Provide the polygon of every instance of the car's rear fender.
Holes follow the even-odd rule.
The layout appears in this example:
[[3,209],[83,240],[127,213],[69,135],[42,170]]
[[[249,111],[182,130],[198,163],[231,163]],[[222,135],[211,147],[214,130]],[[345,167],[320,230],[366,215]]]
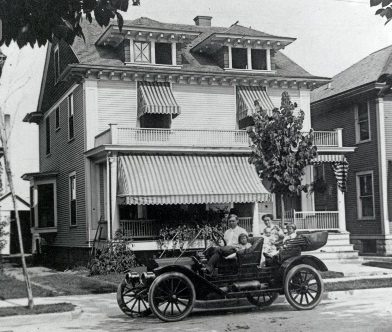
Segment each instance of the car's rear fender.
[[195,288],[196,292],[196,299],[201,300],[205,298],[207,294],[213,292],[224,298],[225,294],[221,289],[193,271],[186,267],[181,265],[169,265],[161,267],[155,269],[154,272],[156,276],[163,275],[161,274],[172,272],[178,272],[183,274],[189,278],[193,284]]
[[283,263],[279,269],[278,273],[278,277],[277,281],[279,285],[283,285],[283,282],[289,270],[295,266],[301,264],[305,264],[309,265],[322,272],[328,271],[328,269],[326,265],[318,258],[314,256],[308,255],[302,255],[300,256],[292,257],[288,259]]

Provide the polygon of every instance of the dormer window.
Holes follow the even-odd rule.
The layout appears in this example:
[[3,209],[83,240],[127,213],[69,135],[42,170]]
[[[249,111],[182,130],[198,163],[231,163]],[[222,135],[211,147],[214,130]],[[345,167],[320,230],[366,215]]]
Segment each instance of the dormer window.
[[257,70],[267,70],[267,65],[266,50],[252,49],[251,51],[252,69]]
[[249,47],[244,48],[232,47],[229,46],[227,52],[228,50],[229,67],[224,69],[252,70],[271,71],[271,59],[270,55],[271,53],[271,49],[253,49]]
[[131,48],[130,61],[131,63],[159,65],[176,65],[176,42],[157,42],[153,40],[149,41],[137,41],[130,39],[130,50]]
[[233,48],[232,51],[232,68],[237,69],[248,69],[247,58],[247,49],[243,48]]

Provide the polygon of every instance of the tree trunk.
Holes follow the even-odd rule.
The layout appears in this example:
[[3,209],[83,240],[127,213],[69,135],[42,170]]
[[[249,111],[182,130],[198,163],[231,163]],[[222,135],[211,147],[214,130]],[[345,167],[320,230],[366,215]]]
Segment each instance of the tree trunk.
[[282,192],[280,196],[281,198],[281,225],[280,225],[282,230],[284,230],[284,226],[285,214],[284,197],[283,193]]
[[0,107],[0,138],[2,142],[4,153],[4,164],[11,193],[12,200],[14,208],[18,234],[23,272],[25,280],[26,287],[28,299],[28,305],[29,309],[33,308],[34,304],[31,286],[27,270],[24,251],[22,235],[19,216],[13,183],[12,174],[9,161],[8,159],[7,134],[5,130],[5,125],[3,113]]

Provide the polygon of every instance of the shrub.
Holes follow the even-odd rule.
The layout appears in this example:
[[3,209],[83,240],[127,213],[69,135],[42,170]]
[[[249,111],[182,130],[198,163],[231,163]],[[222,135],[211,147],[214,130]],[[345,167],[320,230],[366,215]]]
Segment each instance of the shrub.
[[102,243],[96,250],[89,264],[89,270],[90,276],[97,275],[105,275],[113,273],[125,273],[131,268],[139,266],[133,251],[129,248],[129,244],[133,241],[125,240],[122,231],[117,230],[114,239]]
[[7,242],[5,237],[9,234],[6,231],[5,233],[5,229],[8,224],[8,222],[4,221],[0,221],[0,273],[2,272],[3,268],[2,255],[2,251],[4,248]]

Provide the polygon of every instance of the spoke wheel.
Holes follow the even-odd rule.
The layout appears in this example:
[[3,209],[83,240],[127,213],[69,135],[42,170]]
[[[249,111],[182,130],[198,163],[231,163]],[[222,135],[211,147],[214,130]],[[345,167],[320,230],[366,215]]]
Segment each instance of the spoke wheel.
[[150,307],[155,315],[162,320],[169,322],[179,321],[188,316],[191,312],[195,303],[196,295],[195,289],[190,279],[181,273],[175,272],[170,272],[158,276],[151,285],[149,295],[148,295]]
[[220,247],[226,246],[226,241],[222,235],[219,232],[213,231],[211,234],[212,241],[218,246],[222,246]]
[[117,292],[117,301],[120,308],[127,315],[135,317],[140,316],[147,316],[151,314],[151,310],[149,306],[148,299],[148,291],[150,290],[139,283],[134,283],[126,284],[125,278],[118,287]]
[[284,285],[284,290],[287,301],[295,308],[299,310],[307,310],[312,309],[317,306],[321,299],[324,288],[323,281],[319,272],[314,268],[305,264],[294,266],[287,274]]
[[258,307],[265,307],[271,305],[278,297],[278,293],[276,292],[264,292],[256,295],[250,294],[247,295],[247,297],[248,301],[252,304]]

